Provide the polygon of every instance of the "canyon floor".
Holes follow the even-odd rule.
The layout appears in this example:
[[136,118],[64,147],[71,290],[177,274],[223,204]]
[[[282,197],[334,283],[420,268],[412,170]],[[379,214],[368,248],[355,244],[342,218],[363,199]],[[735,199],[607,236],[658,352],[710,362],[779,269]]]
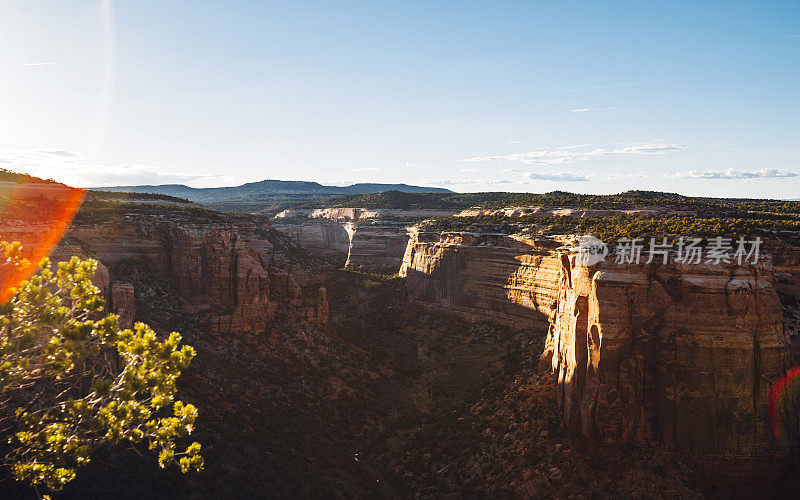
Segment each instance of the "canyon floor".
[[[519,331],[487,324],[468,323],[408,307],[404,279],[331,270],[328,281],[331,315],[328,333],[315,330],[288,316],[279,318],[265,337],[200,334],[191,317],[181,315],[167,285],[145,275],[130,276],[141,296],[136,296],[139,313],[156,327],[178,328],[185,333],[185,341],[198,349],[198,356],[181,382],[182,396],[202,409],[195,438],[203,442],[207,468],[200,474],[184,476],[154,468],[154,457],[113,449],[103,450],[78,479],[57,496],[65,498],[270,498],[274,497],[405,498],[696,498],[715,491],[701,489],[687,466],[666,452],[650,447],[599,452],[586,449],[566,435],[557,410],[552,375],[538,372],[538,363],[545,332]],[[18,490],[17,494],[34,496],[33,492]]]

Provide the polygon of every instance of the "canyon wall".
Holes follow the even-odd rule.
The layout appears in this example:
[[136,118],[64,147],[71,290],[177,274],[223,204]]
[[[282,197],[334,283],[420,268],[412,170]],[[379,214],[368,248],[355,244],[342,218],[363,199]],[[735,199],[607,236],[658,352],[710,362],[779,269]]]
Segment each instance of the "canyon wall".
[[657,442],[692,459],[703,472],[731,481],[775,478],[781,471],[782,452],[772,436],[766,409],[770,385],[789,369],[789,342],[784,330],[782,305],[777,292],[771,263],[767,258],[755,265],[620,265],[604,262],[588,268],[577,263],[575,254],[562,253],[558,308],[549,339],[553,349],[552,368],[558,379],[558,399],[567,428],[597,444],[619,444]]
[[[145,275],[167,283],[175,292],[183,305],[180,313],[200,318],[211,331],[234,334],[261,333],[277,314],[291,313],[323,328],[327,323],[328,307],[323,273],[316,273],[294,255],[288,243],[267,224],[232,218],[217,220],[188,219],[179,213],[175,216],[139,214],[132,208],[127,214],[86,217],[79,214],[51,255],[53,261],[65,260],[74,255],[100,261],[94,282],[106,295],[108,310],[119,313],[122,326],[131,326],[136,316],[136,300],[147,290],[135,290],[131,280],[135,275]],[[34,232],[44,230],[27,224],[3,236],[12,240],[31,241]]]
[[457,315],[468,320],[486,320],[520,328],[546,329],[549,317],[554,314],[559,282],[560,265],[554,250],[559,243],[548,239],[531,239],[500,234],[454,233],[427,232],[412,228],[399,275],[406,278],[410,300],[427,308]]
[[765,401],[771,385],[791,366],[792,332],[785,327],[787,312],[796,310],[795,292],[800,261],[796,250],[772,249],[777,266],[768,254],[756,265],[616,265],[609,260],[588,268],[578,264],[575,253],[552,240],[489,234],[423,232],[413,229],[400,274],[406,278],[411,301],[427,309],[453,314],[471,320],[484,320],[547,334],[547,346],[540,366],[552,368],[558,382],[558,400],[567,428],[596,446],[654,442],[681,454],[705,473],[731,481],[776,478],[786,458],[770,432]]
[[401,266],[409,238],[408,229],[404,223],[378,222],[369,224],[359,224],[351,229],[351,242],[345,267],[352,269],[361,269],[369,271],[390,274],[397,273]]
[[455,210],[415,210],[393,209],[330,208],[332,209],[288,209],[278,214],[274,220],[274,227],[316,256],[329,260],[343,262],[346,268],[389,274],[393,274],[399,271],[408,242],[407,223],[393,219],[411,220],[426,217],[434,217],[453,214]]
[[463,210],[454,216],[459,217],[492,216],[515,217],[538,217],[561,216],[578,217],[605,217],[619,215],[647,215],[656,217],[675,216],[691,216],[696,215],[696,211],[690,210],[677,210],[665,207],[644,207],[632,209],[600,209],[578,208],[556,208],[537,206],[524,206],[520,207],[511,207],[496,209],[492,209],[476,207]]
[[345,261],[350,249],[350,239],[353,231],[352,226],[349,222],[342,223],[332,220],[317,220],[311,221],[303,219],[275,219],[274,227],[314,255],[324,259]]
[[443,209],[399,209],[381,208],[377,209],[355,208],[313,208],[311,209],[287,209],[279,213],[274,217],[277,219],[322,219],[342,221],[353,221],[365,219],[398,218],[430,218],[441,217],[455,214],[459,210]]

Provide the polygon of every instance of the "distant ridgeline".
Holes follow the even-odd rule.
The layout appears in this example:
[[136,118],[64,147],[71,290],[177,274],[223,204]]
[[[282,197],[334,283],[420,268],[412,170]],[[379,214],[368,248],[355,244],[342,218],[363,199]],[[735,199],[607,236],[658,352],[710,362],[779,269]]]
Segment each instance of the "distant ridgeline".
[[[425,220],[423,227],[431,230],[541,234],[592,234],[606,241],[624,237],[687,235],[700,237],[758,235],[776,237],[800,245],[800,200],[778,200],[734,198],[690,197],[677,194],[649,191],[628,191],[612,195],[592,195],[555,191],[542,194],[497,192],[455,193],[446,189],[396,184],[356,184],[349,186],[325,186],[315,182],[266,180],[233,187],[211,188],[193,188],[183,185],[93,187],[84,204],[83,214],[114,209],[115,204],[132,202],[140,205],[139,210],[179,210],[193,217],[208,209],[271,216],[287,208],[353,208],[406,210],[439,209],[458,211],[476,207],[482,208],[471,213]],[[14,184],[42,183],[58,187],[64,185],[53,181],[0,169],[0,181],[8,192]],[[559,213],[504,213],[501,209],[507,207],[542,207],[551,211],[558,209],[587,210],[579,216],[566,217]],[[412,217],[401,221],[415,224],[423,222]]]
[[106,191],[147,193],[173,196],[204,204],[211,208],[225,211],[249,213],[260,213],[271,216],[285,209],[306,206],[320,206],[330,199],[350,195],[377,193],[390,190],[407,193],[434,193],[453,194],[448,189],[395,184],[361,183],[348,186],[326,186],[316,182],[296,181],[265,180],[232,187],[208,188],[194,188],[179,184],[105,187],[96,189]]
[[187,199],[169,195],[163,194],[134,192],[114,191],[106,191],[104,188],[90,190],[93,199],[108,201],[160,201],[183,204],[190,204],[194,202]]
[[[637,237],[690,235],[696,237],[731,237],[759,235],[778,238],[796,244],[800,243],[800,201],[733,198],[688,197],[677,194],[648,191],[628,191],[613,195],[588,195],[557,191],[541,194],[491,192],[486,193],[407,193],[388,191],[382,193],[347,196],[329,199],[320,206],[332,208],[357,207],[372,209],[460,209],[479,208],[459,215],[404,221],[410,224],[421,224],[421,228],[442,231],[495,232],[508,234],[521,233],[535,235],[592,234],[606,241]],[[542,207],[542,211],[502,211],[509,207]]]

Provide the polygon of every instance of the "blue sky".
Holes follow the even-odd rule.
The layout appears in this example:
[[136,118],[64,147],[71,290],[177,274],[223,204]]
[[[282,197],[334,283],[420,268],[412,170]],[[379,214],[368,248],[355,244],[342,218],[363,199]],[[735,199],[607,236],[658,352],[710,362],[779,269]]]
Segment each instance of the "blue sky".
[[23,170],[81,185],[181,182],[196,186],[230,185],[267,178],[316,180],[323,183],[394,182],[443,186],[459,191],[501,190],[543,192],[558,189],[580,192],[613,193],[628,189],[654,189],[700,195],[800,198],[800,2],[273,2],[0,0],[0,167]]

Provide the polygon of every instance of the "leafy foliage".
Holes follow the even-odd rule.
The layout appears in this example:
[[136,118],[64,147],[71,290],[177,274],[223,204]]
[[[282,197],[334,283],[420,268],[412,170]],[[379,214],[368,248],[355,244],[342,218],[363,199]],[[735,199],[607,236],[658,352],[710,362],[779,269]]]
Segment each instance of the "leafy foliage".
[[[106,443],[128,443],[159,451],[158,462],[161,468],[176,462],[182,472],[203,469],[199,443],[193,443],[181,452],[176,449],[176,441],[192,432],[197,413],[195,406],[175,400],[176,381],[195,355],[194,348],[181,344],[181,336],[174,332],[161,342],[149,326],[139,322],[131,329],[119,330],[117,315],[102,316],[103,302],[99,290],[91,281],[98,262],[74,258],[53,268],[48,259],[43,259],[38,273],[22,284],[14,297],[0,308],[0,393],[4,398],[0,403],[0,431],[9,438],[10,451],[6,458],[17,478],[57,490],[76,477],[76,469],[89,462],[94,449]],[[20,243],[2,243],[6,266],[23,265]]]

